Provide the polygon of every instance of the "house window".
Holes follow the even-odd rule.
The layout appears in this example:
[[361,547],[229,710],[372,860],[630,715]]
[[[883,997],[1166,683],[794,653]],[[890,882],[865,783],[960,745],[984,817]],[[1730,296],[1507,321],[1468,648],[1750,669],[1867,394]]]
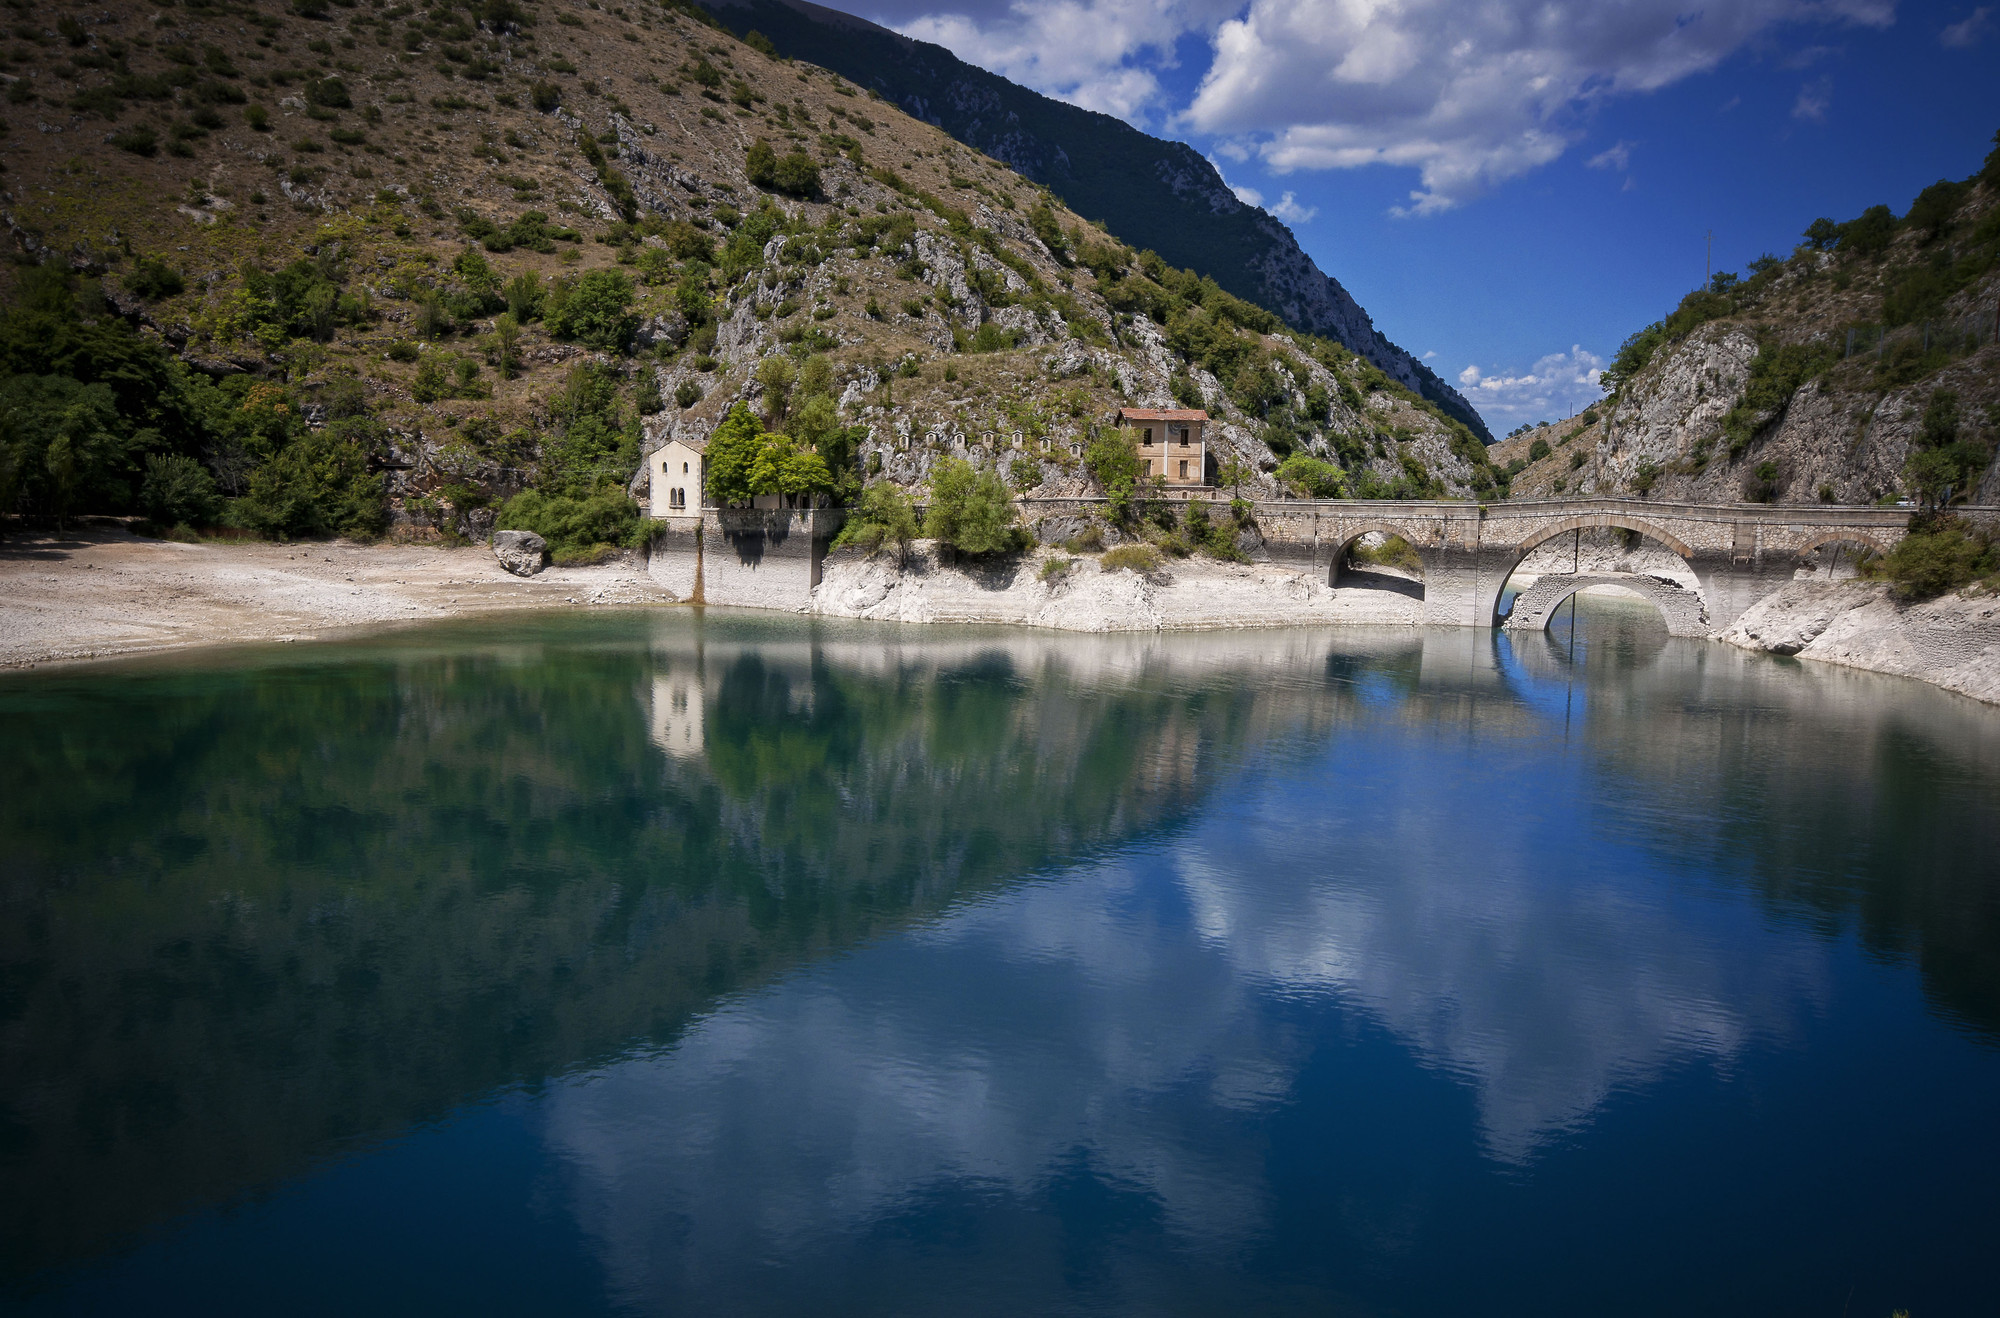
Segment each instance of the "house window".
[[685,462],[683,464],[683,474],[688,474],[689,470],[690,470],[689,463]]
[[686,508],[686,492],[684,487],[676,487],[670,490],[670,508],[681,509]]
[[1143,476],[1150,478],[1152,475],[1152,463],[1149,459],[1142,462],[1143,470]]
[[1154,440],[1154,432],[1152,427],[1146,427],[1143,432],[1144,436],[1144,444],[1151,445]]
[[1184,481],[1188,479],[1189,475],[1189,462],[1183,459],[1179,464],[1179,479]]

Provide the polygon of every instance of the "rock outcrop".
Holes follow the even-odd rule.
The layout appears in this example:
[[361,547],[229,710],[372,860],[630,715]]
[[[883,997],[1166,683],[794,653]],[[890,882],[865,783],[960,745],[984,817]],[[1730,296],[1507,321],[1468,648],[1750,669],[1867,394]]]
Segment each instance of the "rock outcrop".
[[1748,610],[1717,638],[1740,647],[1916,678],[1988,703],[2000,703],[2000,595],[1961,593],[1914,605],[1899,605],[1880,582],[1795,582]]
[[546,541],[536,533],[520,530],[502,530],[494,534],[493,547],[496,558],[506,570],[516,576],[529,577],[539,573],[547,563],[548,553]]

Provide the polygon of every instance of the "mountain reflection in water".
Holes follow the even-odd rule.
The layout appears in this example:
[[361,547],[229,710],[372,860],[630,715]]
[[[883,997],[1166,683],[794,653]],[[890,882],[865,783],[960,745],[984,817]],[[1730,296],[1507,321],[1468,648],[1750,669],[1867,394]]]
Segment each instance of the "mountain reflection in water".
[[[22,1305],[85,1309],[260,1237],[329,1230],[325,1209],[269,1191],[326,1181],[330,1160],[413,1158],[495,1100],[532,1132],[526,1200],[602,1286],[566,1307],[643,1309],[1378,1307],[1452,1313],[1499,1281],[1552,1300],[1662,1311],[1723,1294],[1789,1306],[1815,1266],[1854,1276],[1853,1214],[1890,1199],[1906,1206],[1861,1294],[1960,1296],[1991,1275],[1995,1210],[1966,1191],[2000,1162],[1985,1122],[2000,1071],[1999,716],[1918,685],[1669,640],[1648,613],[1594,601],[1543,636],[1401,629],[1088,638],[675,614],[459,625],[349,645],[18,676],[0,684],[8,756],[0,774],[0,1167],[5,1276]],[[1719,1252],[1718,1273],[1631,1296],[1607,1288],[1689,1250]],[[313,1278],[314,1305],[380,1305],[367,1280]],[[1857,1082],[1856,1058],[1902,1069]],[[1838,1147],[1846,1181],[1819,1184]]]

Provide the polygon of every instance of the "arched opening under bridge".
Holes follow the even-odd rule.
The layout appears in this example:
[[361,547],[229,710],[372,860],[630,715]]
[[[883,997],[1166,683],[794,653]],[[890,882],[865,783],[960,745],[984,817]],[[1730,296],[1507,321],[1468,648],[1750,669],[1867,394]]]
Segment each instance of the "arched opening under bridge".
[[1674,635],[1703,636],[1710,630],[1705,592],[1692,564],[1693,552],[1675,537],[1637,519],[1594,514],[1545,529],[1516,547],[1512,564],[1496,590],[1492,604],[1494,625],[1538,630],[1547,627],[1557,607],[1577,594],[1626,594],[1653,603]]
[[1870,559],[1888,551],[1881,543],[1865,533],[1853,530],[1841,530],[1818,538],[1799,551],[1796,577],[1800,579],[1829,580],[1850,580],[1858,576],[1863,565]]
[[1362,529],[1335,546],[1329,562],[1327,584],[1335,589],[1387,591],[1420,601],[1424,599],[1426,566],[1420,552],[1395,528],[1385,525]]

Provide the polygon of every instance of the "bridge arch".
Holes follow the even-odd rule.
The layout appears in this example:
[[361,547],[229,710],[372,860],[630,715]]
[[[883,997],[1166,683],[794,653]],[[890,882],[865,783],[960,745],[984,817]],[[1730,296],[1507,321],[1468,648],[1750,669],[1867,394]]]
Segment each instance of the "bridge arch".
[[[1483,611],[1488,626],[1503,625],[1499,610],[1508,583],[1519,566],[1535,550],[1563,535],[1587,529],[1617,529],[1635,533],[1652,540],[1676,555],[1691,575],[1699,579],[1694,570],[1695,550],[1681,539],[1644,518],[1613,512],[1593,512],[1567,518],[1541,526],[1515,544],[1509,551]],[[1605,579],[1591,584],[1625,585],[1624,579]],[[1700,594],[1694,593],[1698,606],[1703,606]],[[1636,593],[1646,594],[1641,586]]]
[[1662,615],[1671,636],[1706,637],[1711,629],[1700,594],[1668,579],[1643,575],[1576,574],[1544,576],[1518,596],[1504,626],[1509,630],[1546,631],[1561,605],[1577,594],[1592,587],[1610,586],[1648,601]]
[[1413,533],[1418,529],[1407,523],[1400,525],[1388,520],[1371,520],[1346,523],[1339,531],[1339,538],[1333,542],[1332,552],[1327,571],[1326,583],[1330,588],[1338,586],[1349,556],[1355,545],[1364,537],[1372,533],[1402,539],[1411,546],[1424,566],[1427,578],[1432,565]]

